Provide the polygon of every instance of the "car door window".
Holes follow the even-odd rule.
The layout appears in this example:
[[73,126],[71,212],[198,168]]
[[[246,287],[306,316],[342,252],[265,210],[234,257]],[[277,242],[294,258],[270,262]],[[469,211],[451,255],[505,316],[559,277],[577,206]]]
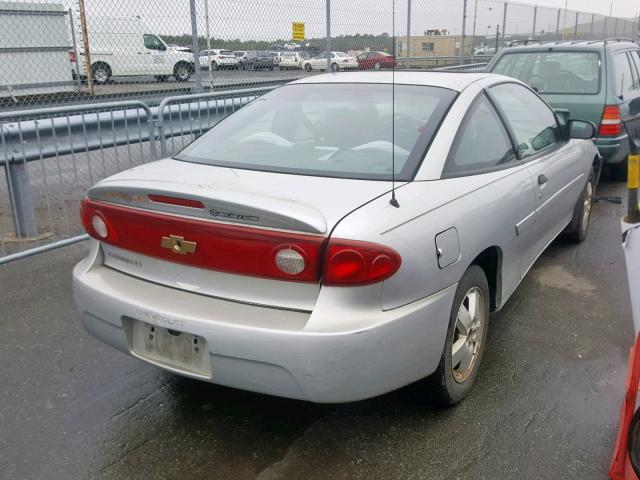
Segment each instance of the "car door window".
[[488,169],[513,161],[515,157],[512,146],[507,133],[495,110],[484,94],[473,105],[466,117],[458,134],[452,155],[450,155],[445,168],[444,174],[449,176],[477,172]]
[[640,89],[640,58],[638,50],[633,50],[628,52],[629,57],[631,61],[632,68],[632,72],[634,75],[634,89]]
[[625,93],[630,93],[633,89],[633,78],[629,61],[626,52],[616,53],[614,57],[615,81],[614,90],[618,96],[624,96]]
[[557,121],[554,113],[540,98],[524,86],[513,83],[508,83],[495,86],[490,90],[512,131],[518,146],[518,153],[521,158],[529,157],[554,146],[560,139]]
[[161,51],[165,50],[166,48],[164,44],[157,36],[149,34],[144,34],[143,36],[144,44],[145,48],[152,50],[156,50]]

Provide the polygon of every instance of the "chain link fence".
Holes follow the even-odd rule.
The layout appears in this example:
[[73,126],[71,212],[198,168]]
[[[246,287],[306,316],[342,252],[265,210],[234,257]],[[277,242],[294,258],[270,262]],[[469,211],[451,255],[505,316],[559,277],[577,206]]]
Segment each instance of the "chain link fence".
[[[636,20],[495,0],[263,0],[199,0],[140,2],[136,1],[50,0],[0,2],[0,110],[75,103],[100,102],[133,98],[157,105],[166,96],[218,90],[280,84],[327,69],[354,69],[387,68],[395,65],[393,54],[400,67],[429,68],[475,61],[486,61],[498,49],[515,40],[586,40],[611,37],[637,38]],[[334,52],[327,65],[326,51]]]
[[223,0],[198,0],[141,2],[130,0],[44,0],[0,2],[0,149],[0,162],[5,178],[0,183],[0,263],[24,252],[33,252],[80,238],[82,232],[77,213],[78,204],[89,186],[107,176],[143,162],[171,154],[231,112],[274,86],[325,71],[371,70],[395,68],[465,70],[481,70],[497,50],[516,40],[569,41],[622,37],[637,38],[637,20],[494,0]]

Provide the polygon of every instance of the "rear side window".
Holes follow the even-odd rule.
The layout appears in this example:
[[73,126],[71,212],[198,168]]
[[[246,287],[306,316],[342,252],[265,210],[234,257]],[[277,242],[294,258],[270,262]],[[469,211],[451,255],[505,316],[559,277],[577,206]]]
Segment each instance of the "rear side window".
[[634,80],[631,69],[631,66],[626,52],[623,52],[614,54],[614,59],[615,81],[614,90],[618,96],[622,96],[626,93],[631,92],[634,88],[633,82]]
[[559,138],[558,126],[554,113],[539,97],[523,86],[513,83],[508,83],[495,86],[490,90],[512,131],[518,146],[518,153],[522,159],[536,154],[555,145]]
[[474,104],[462,125],[452,154],[447,161],[444,172],[445,176],[471,173],[493,168],[499,165],[507,163],[515,159],[515,155],[510,141],[502,123],[488,99],[483,95]]
[[597,94],[600,89],[600,55],[596,52],[574,51],[546,51],[544,52],[532,52],[510,53],[503,55],[493,67],[492,72],[514,77],[528,84],[540,93],[555,94]]

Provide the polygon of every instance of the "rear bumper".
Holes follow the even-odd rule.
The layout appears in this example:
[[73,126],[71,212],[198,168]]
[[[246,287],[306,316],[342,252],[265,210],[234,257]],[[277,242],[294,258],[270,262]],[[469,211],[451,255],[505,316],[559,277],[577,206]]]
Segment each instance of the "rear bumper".
[[[379,395],[411,383],[432,373],[437,367],[443,348],[455,285],[429,297],[390,311],[377,310],[365,313],[332,307],[323,314],[319,306],[312,312],[289,311],[222,300],[173,289],[141,280],[102,266],[100,261],[90,257],[77,265],[73,272],[74,298],[84,326],[94,336],[125,353],[131,354],[131,318],[201,336],[207,339],[212,373],[210,378],[194,377],[217,384],[274,395],[311,401],[334,403],[359,400]],[[344,324],[349,324],[353,316],[366,317],[366,326],[344,331],[334,327],[341,324],[338,315],[345,315]],[[194,376],[189,373],[158,365],[186,376]],[[321,328],[324,319],[326,324],[335,326],[325,330]]]
[[629,153],[629,142],[627,134],[620,135],[622,136],[612,138],[604,137],[598,137],[595,142],[599,152],[603,158],[604,164],[617,164],[623,161],[625,161]]

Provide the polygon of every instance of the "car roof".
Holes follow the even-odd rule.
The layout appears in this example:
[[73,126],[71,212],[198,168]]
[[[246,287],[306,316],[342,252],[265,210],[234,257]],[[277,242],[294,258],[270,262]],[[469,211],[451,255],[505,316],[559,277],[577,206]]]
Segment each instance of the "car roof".
[[512,45],[500,52],[523,51],[543,51],[551,49],[559,49],[566,50],[570,49],[583,50],[587,49],[600,50],[605,47],[609,49],[615,50],[631,48],[638,48],[638,44],[629,39],[619,39],[593,40],[578,40],[556,41],[543,42],[532,40],[523,40],[524,43]]
[[461,91],[471,84],[479,80],[494,77],[498,80],[505,79],[514,80],[497,74],[470,72],[459,72],[437,71],[424,72],[412,71],[389,71],[366,71],[364,72],[351,72],[329,73],[307,77],[291,82],[295,84],[340,83],[367,83],[421,85],[447,88],[452,90]]

